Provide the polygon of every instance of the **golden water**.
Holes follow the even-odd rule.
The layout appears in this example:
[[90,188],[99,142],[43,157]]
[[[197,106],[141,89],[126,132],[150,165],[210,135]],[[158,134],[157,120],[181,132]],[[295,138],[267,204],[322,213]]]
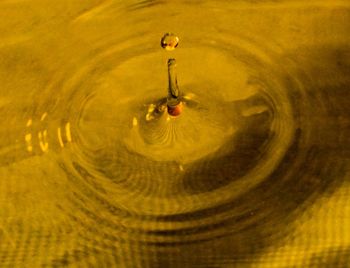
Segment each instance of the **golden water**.
[[[325,196],[332,195],[348,178],[346,172],[349,158],[350,6],[348,1],[103,1],[46,1],[2,0],[0,5],[0,105],[2,122],[0,132],[0,267],[62,267],[237,267],[272,267],[270,262],[259,261],[292,238],[294,229],[304,212]],[[160,108],[166,102],[168,91],[167,63],[170,58],[176,59],[176,68],[182,111],[179,116],[171,116]],[[161,37],[169,31],[180,38],[167,40],[161,47]],[[301,250],[302,267],[308,267],[309,255]],[[343,231],[344,243],[350,248],[350,236]]]

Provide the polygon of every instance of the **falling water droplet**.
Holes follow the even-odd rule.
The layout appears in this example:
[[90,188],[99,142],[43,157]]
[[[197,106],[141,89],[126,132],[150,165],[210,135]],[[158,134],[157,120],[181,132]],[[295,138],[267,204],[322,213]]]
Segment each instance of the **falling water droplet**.
[[178,45],[179,41],[179,39],[175,34],[171,33],[167,33],[162,37],[161,41],[161,45],[165,50],[170,51],[174,50]]

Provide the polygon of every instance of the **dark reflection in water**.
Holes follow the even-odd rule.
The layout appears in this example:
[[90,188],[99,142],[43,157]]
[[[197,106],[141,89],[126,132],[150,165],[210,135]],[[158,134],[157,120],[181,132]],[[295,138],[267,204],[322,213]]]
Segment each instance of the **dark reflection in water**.
[[[189,266],[193,265],[210,263],[214,259],[220,264],[230,263],[230,260],[239,259],[248,254],[256,254],[282,239],[288,231],[291,221],[296,220],[308,204],[312,204],[316,198],[328,192],[332,192],[338,185],[342,184],[346,169],[346,160],[349,156],[348,138],[349,126],[344,125],[348,120],[349,104],[346,98],[346,89],[350,83],[346,70],[350,66],[342,64],[340,70],[338,64],[323,61],[323,67],[317,70],[307,69],[309,73],[319,72],[325,75],[315,81],[303,80],[305,88],[313,97],[308,111],[314,119],[305,126],[303,121],[297,130],[292,143],[278,167],[261,183],[248,192],[228,203],[208,210],[199,211],[191,215],[183,215],[175,220],[184,220],[192,217],[199,219],[230,211],[226,218],[214,225],[191,229],[184,232],[168,233],[166,234],[181,236],[220,229],[224,229],[225,235],[209,241],[202,241],[196,245],[174,245],[173,251],[169,249],[168,253],[171,257],[163,253],[159,254],[158,258],[162,260],[162,265],[171,265],[172,261],[180,259]],[[213,186],[211,172],[219,174],[232,171],[232,169],[225,169],[225,160],[216,162],[213,166],[207,165],[205,175],[201,176],[197,189],[207,186],[210,190]],[[319,55],[323,55],[323,59],[330,55],[339,54],[339,50],[335,52],[323,51]],[[192,258],[199,251],[205,252],[203,259]],[[304,132],[310,132],[311,138],[307,142],[303,141]],[[319,109],[320,102],[328,102],[324,112]],[[313,59],[309,58],[307,63],[303,62],[300,66],[308,67],[308,63],[312,63]],[[340,260],[334,267],[342,267],[346,262]],[[331,76],[342,74],[344,75],[336,81]],[[323,259],[325,255],[321,255],[319,263],[324,263]],[[300,116],[306,116],[305,107]],[[187,179],[196,178],[193,174]],[[262,129],[265,124],[258,124]],[[301,102],[297,98],[296,103]],[[181,254],[177,251],[181,248]],[[228,177],[234,179],[233,175]],[[333,262],[337,258],[332,258]],[[217,262],[213,261],[213,266]]]

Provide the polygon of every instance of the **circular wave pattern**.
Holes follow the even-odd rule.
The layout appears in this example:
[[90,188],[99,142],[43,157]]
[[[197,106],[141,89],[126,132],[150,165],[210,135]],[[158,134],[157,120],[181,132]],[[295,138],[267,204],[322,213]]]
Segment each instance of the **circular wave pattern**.
[[[184,112],[178,118],[171,118],[164,114],[153,120],[146,119],[150,106],[163,98],[166,91],[166,52],[160,50],[156,34],[136,32],[125,38],[108,35],[96,39],[84,56],[85,64],[71,68],[57,77],[46,91],[49,97],[57,87],[57,102],[51,105],[51,113],[70,122],[74,143],[58,155],[58,161],[69,179],[73,191],[68,194],[70,206],[60,208],[82,227],[81,237],[90,242],[92,248],[107,250],[114,249],[116,243],[127,244],[136,252],[145,251],[156,255],[160,262],[171,256],[191,257],[193,246],[203,250],[209,246],[217,245],[220,250],[201,257],[224,256],[229,259],[252,251],[258,252],[285,232],[283,226],[302,210],[305,204],[334,184],[334,174],[342,174],[343,165],[333,149],[339,144],[338,122],[333,118],[331,102],[339,102],[314,81],[311,74],[286,57],[282,59],[275,51],[273,45],[223,31],[217,34],[188,35],[174,55],[178,62],[179,87],[190,100],[184,103]],[[316,119],[329,116],[329,121]],[[175,251],[175,247],[182,248],[181,252]],[[315,120],[315,109],[319,115]]]

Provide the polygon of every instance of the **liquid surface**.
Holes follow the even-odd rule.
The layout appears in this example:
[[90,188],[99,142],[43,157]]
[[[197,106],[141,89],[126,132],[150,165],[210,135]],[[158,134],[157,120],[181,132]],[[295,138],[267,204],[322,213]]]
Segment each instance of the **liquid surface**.
[[[53,4],[35,1],[0,1],[0,105],[2,122],[0,132],[0,267],[7,267],[175,267],[321,267],[319,262],[336,268],[335,259],[342,259],[338,267],[349,261],[350,235],[346,228],[350,226],[349,189],[349,114],[350,54],[349,43],[350,7],[347,1],[260,1],[97,1],[57,1]],[[168,83],[167,66],[169,57],[176,59],[176,70],[181,102],[181,115],[171,117],[166,111]],[[160,36],[173,31],[177,36],[164,36],[159,47]],[[181,36],[181,45],[174,50],[178,43]]]

